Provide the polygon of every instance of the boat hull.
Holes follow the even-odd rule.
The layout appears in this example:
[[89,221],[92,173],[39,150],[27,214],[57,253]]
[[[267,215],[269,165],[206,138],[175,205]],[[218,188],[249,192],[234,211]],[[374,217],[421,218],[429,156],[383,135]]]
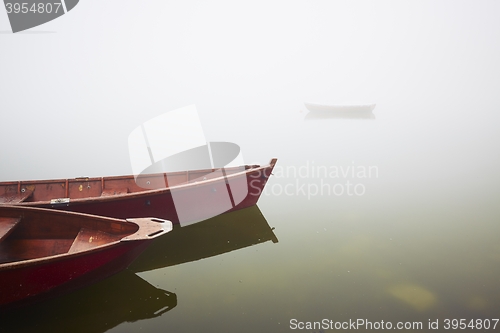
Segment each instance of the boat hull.
[[[230,212],[252,206],[256,204],[269,177],[258,173],[241,175],[242,181],[235,180],[236,184],[248,188],[248,193],[240,203],[227,210],[227,184],[223,179],[204,184],[196,184],[175,190],[175,203],[172,192],[168,189],[143,193],[139,195],[131,195],[100,200],[85,200],[59,204],[38,204],[39,207],[52,208],[118,218],[124,218],[148,216],[153,216],[168,220],[175,224],[179,224],[182,221],[189,223],[200,221],[226,212]],[[182,220],[178,216],[177,207],[191,205],[192,209],[185,211]]]
[[[204,220],[222,213],[235,211],[255,205],[260,197],[277,160],[273,159],[269,165],[260,167],[256,166],[246,168],[221,176],[212,176],[216,172],[201,171],[195,176],[186,176],[185,181],[173,186],[160,186],[173,182],[174,177],[169,178],[156,175],[149,181],[146,175],[137,180],[132,176],[110,177],[106,181],[108,185],[104,185],[104,179],[92,178],[56,181],[43,183],[32,181],[26,181],[21,184],[11,183],[4,183],[4,198],[12,192],[12,197],[20,196],[23,189],[30,189],[30,186],[37,186],[33,191],[34,200],[30,199],[9,203],[24,206],[48,208],[118,218],[130,218],[148,216],[152,216],[168,220],[175,224],[188,224]],[[116,189],[112,195],[103,195],[106,186],[111,186],[111,190]],[[156,183],[160,184],[157,189],[143,189],[146,181],[151,187]],[[245,193],[237,199],[232,197],[230,193]],[[40,195],[45,188],[49,188],[53,193]],[[90,194],[85,196],[87,189]],[[119,187],[125,187],[124,191]]]
[[100,250],[62,258],[9,270],[0,270],[0,280],[2,284],[0,296],[0,309],[9,308],[14,308],[59,295],[86,286],[113,275],[125,269],[149,244],[145,241],[138,241],[119,244]]

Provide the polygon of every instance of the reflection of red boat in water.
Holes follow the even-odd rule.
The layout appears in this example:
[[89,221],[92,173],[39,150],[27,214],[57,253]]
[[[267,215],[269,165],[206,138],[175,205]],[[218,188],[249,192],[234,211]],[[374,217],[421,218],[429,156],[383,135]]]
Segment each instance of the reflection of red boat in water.
[[152,239],[171,230],[173,225],[169,222],[157,219],[143,218],[125,220],[68,212],[26,207],[0,206],[0,279],[1,283],[0,308],[15,306],[49,296],[69,291],[96,282],[119,272],[127,267],[150,243]]
[[219,255],[270,241],[278,243],[277,237],[257,205],[214,217],[198,223],[184,227],[176,225],[170,233],[157,239],[130,265],[129,270],[136,272],[142,272],[199,260]]
[[134,175],[92,178],[78,178],[74,179],[0,182],[0,203],[15,205],[50,208],[120,218],[151,216],[169,220],[179,224],[178,208],[182,206],[190,209],[183,209],[182,221],[200,221],[227,211],[233,211],[256,204],[278,159],[273,159],[267,166],[249,165],[237,167],[165,173],[141,174],[136,180]]
[[103,333],[121,324],[128,322],[135,322],[159,317],[177,306],[177,294],[154,286],[126,268],[121,272],[107,279],[65,295],[18,309],[8,310],[0,313],[0,332],[48,332],[61,333],[70,332]]

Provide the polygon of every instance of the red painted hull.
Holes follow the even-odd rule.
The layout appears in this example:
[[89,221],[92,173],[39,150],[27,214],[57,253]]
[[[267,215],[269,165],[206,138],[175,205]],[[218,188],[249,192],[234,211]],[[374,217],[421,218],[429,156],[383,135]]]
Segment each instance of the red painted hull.
[[0,309],[16,307],[46,298],[51,297],[86,286],[113,275],[126,268],[148,245],[148,241],[136,241],[118,244],[114,246],[89,253],[85,253],[56,259],[38,264],[10,270],[0,270],[1,291],[0,296]]
[[[106,181],[110,183],[115,182],[112,187],[124,186],[129,193],[103,196],[104,188],[104,181],[97,193],[87,197],[81,197],[87,188],[92,188],[92,192],[97,186],[93,183],[100,183],[101,179],[84,179],[66,180],[66,193],[41,195],[42,191],[41,185],[52,190],[64,187],[63,181],[39,182],[34,181],[19,183],[3,183],[4,193],[13,192],[12,187],[17,186],[19,195],[23,187],[38,186],[33,193],[33,197],[37,196],[45,200],[25,201],[10,203],[17,205],[48,208],[92,214],[117,218],[127,218],[152,216],[168,220],[175,224],[182,222],[197,222],[223,213],[237,210],[255,205],[263,191],[276,162],[274,158],[269,165],[247,167],[243,171],[226,174],[222,177],[212,176],[203,171],[193,171],[199,173],[193,181],[188,175],[187,182],[181,182],[177,185],[149,190],[141,188],[147,178],[143,178],[143,183],[137,183],[132,176],[115,177]],[[228,201],[228,193],[246,193],[241,199]],[[54,203],[54,198],[62,198],[65,194],[71,200]],[[152,178],[151,182],[163,181],[163,174],[159,177]],[[184,207],[179,218],[180,207]],[[2,188],[2,183],[0,183],[0,195]]]
[[[40,205],[43,207],[60,209],[111,217],[120,218],[151,216],[157,217],[168,220],[175,224],[179,224],[179,219],[171,192],[167,190],[156,191],[137,196],[124,196],[115,200],[103,200],[98,202],[88,201],[71,202],[67,205]],[[222,180],[207,184],[203,184],[190,186],[176,192],[176,204],[180,201],[188,204],[192,204],[193,208],[188,213],[187,221],[197,221],[206,219],[220,214],[225,201],[226,183]],[[268,179],[263,177],[252,178],[248,175],[243,175],[248,179],[243,184],[249,188],[248,193],[244,199],[234,207],[224,212],[229,212],[249,207],[256,204]]]

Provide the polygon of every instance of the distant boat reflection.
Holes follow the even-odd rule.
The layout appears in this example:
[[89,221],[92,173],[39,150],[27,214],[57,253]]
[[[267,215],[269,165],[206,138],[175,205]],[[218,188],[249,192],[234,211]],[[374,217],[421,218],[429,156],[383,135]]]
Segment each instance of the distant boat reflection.
[[309,111],[304,120],[323,119],[375,119],[375,116],[372,112],[377,104],[323,104],[311,103],[305,102],[304,104]]
[[268,241],[279,242],[257,205],[233,212],[220,215],[196,224],[184,227],[174,225],[174,230],[153,242],[129,268],[135,272],[142,272],[161,268],[198,260],[229,252]]
[[350,112],[342,111],[324,111],[320,112],[308,112],[304,119],[306,121],[316,120],[333,119],[368,119],[372,120],[376,119],[375,115],[370,111],[348,111]]
[[124,322],[132,322],[157,317],[177,306],[177,298],[176,294],[157,288],[153,286],[129,270],[125,270],[119,274],[93,285],[70,294],[26,307],[14,312],[0,313],[0,332],[73,332],[102,333]]

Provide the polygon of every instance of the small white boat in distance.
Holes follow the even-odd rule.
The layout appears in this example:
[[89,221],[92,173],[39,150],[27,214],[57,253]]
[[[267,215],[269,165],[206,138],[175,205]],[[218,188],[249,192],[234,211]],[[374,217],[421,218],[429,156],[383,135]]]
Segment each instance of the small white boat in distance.
[[305,102],[304,104],[309,111],[311,112],[330,113],[328,112],[339,113],[343,112],[350,113],[369,113],[374,110],[376,104],[320,104]]

